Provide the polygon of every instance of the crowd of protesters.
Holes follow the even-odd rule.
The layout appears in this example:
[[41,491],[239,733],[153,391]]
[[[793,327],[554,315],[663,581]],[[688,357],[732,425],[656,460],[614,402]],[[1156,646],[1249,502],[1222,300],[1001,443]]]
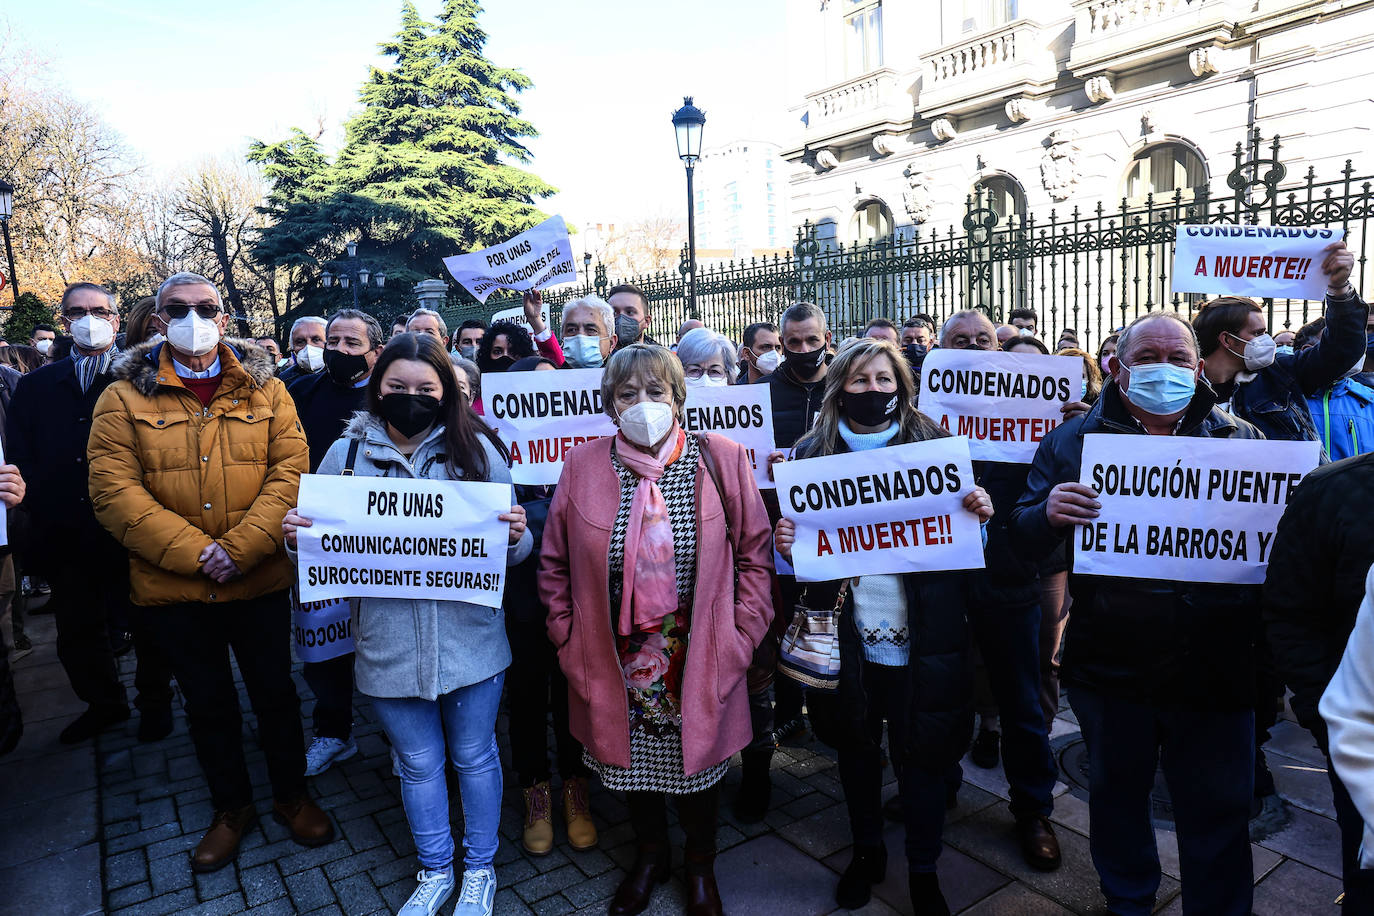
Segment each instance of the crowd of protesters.
[[[1326,754],[1342,838],[1346,914],[1374,912],[1374,707],[1374,377],[1374,317],[1348,281],[1355,257],[1336,242],[1321,265],[1329,283],[1322,318],[1273,335],[1259,303],[1226,295],[1194,312],[1150,311],[1088,349],[1074,328],[1042,340],[1036,310],[1019,307],[997,325],[981,310],[874,318],[858,337],[837,342],[824,309],[800,301],[733,340],[693,319],[660,346],[648,296],[629,284],[565,305],[556,328],[544,326],[539,293],[525,295],[526,322],[469,320],[450,330],[442,314],[421,308],[384,326],[356,308],[296,320],[287,340],[227,338],[230,315],[210,280],[177,273],[122,317],[112,293],[93,282],[67,287],[52,325],[0,348],[0,499],[9,510],[10,545],[0,569],[0,753],[15,747],[22,731],[7,656],[27,650],[22,598],[46,581],[56,618],[58,656],[85,710],[59,736],[75,745],[132,717],[115,658],[133,645],[138,740],[155,743],[172,732],[175,681],[215,812],[187,865],[199,873],[228,866],[260,812],[253,800],[231,653],[247,690],[271,780],[272,814],[305,847],[330,842],[336,826],[311,796],[310,779],[356,755],[354,695],[368,697],[389,744],[420,866],[402,915],[431,916],[456,898],[457,916],[493,913],[503,781],[513,774],[523,802],[522,846],[533,856],[553,852],[557,819],[575,850],[598,845],[592,783],[623,794],[638,849],[608,907],[613,916],[643,912],[672,869],[668,798],[685,836],[686,911],[694,916],[723,913],[713,870],[722,778],[738,753],[742,771],[733,816],[758,823],[769,813],[774,749],[811,733],[835,749],[854,851],[834,890],[838,907],[862,909],[888,871],[884,813],[902,820],[913,912],[949,913],[937,874],[944,821],[962,781],[961,761],[1006,771],[1009,827],[1028,866],[1050,872],[1063,862],[1052,820],[1057,769],[1048,738],[1065,691],[1087,744],[1091,857],[1111,913],[1149,914],[1162,876],[1147,799],[1162,766],[1175,811],[1185,914],[1249,914],[1253,876],[1247,825],[1254,801],[1276,791],[1260,749],[1290,690],[1292,712]],[[690,388],[769,385],[776,463],[940,439],[950,432],[919,410],[922,363],[937,348],[1081,358],[1084,382],[1028,465],[978,460],[963,505],[982,531],[985,569],[866,576],[801,586],[789,572],[796,531],[771,489],[759,489],[746,448],[721,436],[686,433],[681,420]],[[299,532],[313,524],[296,499],[302,473],[499,483],[510,488],[504,608],[395,596],[352,601],[356,651],[302,666],[315,698],[308,741],[292,673],[290,626]],[[1075,574],[1071,531],[1098,518],[1098,494],[1078,481],[1088,433],[1318,441],[1324,464],[1299,485],[1279,525],[1263,587]],[[494,373],[600,368],[602,404],[619,431],[571,450],[557,486],[512,486],[509,447],[483,419],[482,381]],[[778,672],[778,638],[801,603],[840,609],[838,689],[810,690]],[[463,816],[462,863],[451,827],[446,767],[457,770]],[[503,697],[509,714],[509,767],[499,757],[496,722]],[[891,764],[900,791],[884,810],[882,769]]]

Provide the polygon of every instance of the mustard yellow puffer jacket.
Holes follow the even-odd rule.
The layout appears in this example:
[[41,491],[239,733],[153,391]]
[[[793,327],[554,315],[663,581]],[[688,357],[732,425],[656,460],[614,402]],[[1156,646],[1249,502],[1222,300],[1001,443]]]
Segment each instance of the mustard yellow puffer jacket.
[[[220,343],[221,385],[206,408],[175,373],[168,344],[142,344],[118,356],[112,368],[115,378],[96,403],[88,446],[90,496],[97,519],[129,550],[132,600],[141,606],[187,602],[215,603],[251,598],[289,587],[294,575],[283,549],[281,524],[286,511],[296,503],[300,475],[308,470],[308,446],[293,403],[282,382],[275,378],[269,353],[250,342],[233,340]],[[201,573],[200,554],[213,540],[223,546],[243,575],[221,584]]]

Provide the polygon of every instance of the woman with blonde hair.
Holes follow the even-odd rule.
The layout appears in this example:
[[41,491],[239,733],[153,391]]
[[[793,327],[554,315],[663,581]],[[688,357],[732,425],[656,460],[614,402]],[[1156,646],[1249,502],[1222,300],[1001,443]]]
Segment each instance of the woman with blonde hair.
[[569,684],[570,730],[585,746],[586,761],[608,788],[624,791],[638,845],[636,858],[608,908],[611,916],[629,916],[649,907],[654,885],[668,880],[670,861],[665,799],[673,794],[686,839],[687,914],[713,916],[723,912],[713,872],[719,784],[733,755],[753,739],[745,672],[773,617],[769,523],[745,448],[722,437],[688,435],[679,424],[688,391],[680,361],[665,348],[637,343],[615,353],[606,364],[601,390],[604,408],[620,429],[616,436],[587,442],[568,453],[543,534],[539,589],[548,610],[548,631]]
[[[969,580],[964,572],[929,572],[870,576],[808,585],[807,607],[840,607],[840,677],[837,715],[832,726],[854,845],[853,859],[839,881],[835,899],[842,908],[857,909],[869,902],[872,886],[884,881],[887,863],[881,802],[883,723],[887,722],[887,748],[897,773],[905,822],[910,894],[917,916],[949,913],[936,876],[948,787],[972,733],[972,682],[966,614]],[[796,459],[881,448],[944,437],[951,434],[914,407],[914,381],[903,355],[887,340],[860,338],[843,345],[829,368],[818,421],[795,448]],[[963,507],[984,522],[992,516],[992,501],[977,485],[963,499]],[[778,552],[789,561],[796,531],[793,521],[780,519],[775,534]]]

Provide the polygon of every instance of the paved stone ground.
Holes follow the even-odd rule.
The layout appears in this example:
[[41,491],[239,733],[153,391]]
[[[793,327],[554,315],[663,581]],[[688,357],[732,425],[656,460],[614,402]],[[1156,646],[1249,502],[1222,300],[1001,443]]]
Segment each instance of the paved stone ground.
[[[366,914],[395,912],[413,888],[417,862],[379,725],[366,704],[356,714],[361,754],[314,780],[314,792],[340,828],[337,841],[312,851],[298,846],[270,819],[247,837],[237,863],[215,874],[193,877],[185,859],[212,815],[181,712],[172,736],[152,746],[136,743],[137,718],[85,745],[64,749],[56,734],[80,709],[56,660],[51,616],[34,616],[29,627],[36,649],[14,665],[27,731],[17,751],[0,760],[0,913]],[[739,825],[723,811],[717,871],[727,911],[735,916],[831,914],[836,876],[848,861],[848,829],[833,757],[815,744],[785,749],[775,757],[775,803],[764,825]],[[958,808],[950,814],[940,871],[942,886],[956,911],[981,916],[1099,913],[1104,909],[1088,854],[1086,794],[1071,782],[1059,784],[1055,816],[1066,862],[1059,872],[1040,875],[1021,864],[1005,809],[1006,785],[1000,770],[981,770],[967,763]],[[1255,823],[1256,914],[1337,914],[1339,851],[1323,760],[1305,731],[1285,719],[1267,750],[1284,801]],[[518,793],[508,788],[497,863],[500,886],[495,910],[503,916],[602,913],[635,848],[624,805],[616,794],[596,789],[591,799],[602,835],[599,849],[577,854],[563,845],[542,859],[524,855],[518,841],[521,820]],[[888,877],[863,915],[908,913],[900,827],[891,823],[886,842],[892,856]],[[1168,824],[1161,821],[1157,834],[1165,874],[1158,910],[1180,914],[1177,844]],[[1078,731],[1071,713],[1064,709],[1051,736],[1058,754],[1072,768]],[[681,913],[680,877],[658,892],[650,914]],[[260,751],[249,754],[261,812],[271,805]],[[726,777],[725,798],[732,797],[738,769]],[[252,715],[248,715],[244,738],[252,748]],[[132,657],[124,659],[125,678],[132,684]]]

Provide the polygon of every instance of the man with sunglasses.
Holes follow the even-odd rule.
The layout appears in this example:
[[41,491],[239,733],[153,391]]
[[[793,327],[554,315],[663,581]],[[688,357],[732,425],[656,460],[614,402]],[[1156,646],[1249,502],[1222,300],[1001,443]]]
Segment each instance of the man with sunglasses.
[[110,630],[111,619],[127,620],[136,637],[139,741],[156,741],[172,731],[170,668],[165,656],[147,635],[138,613],[128,606],[128,558],[125,549],[98,524],[89,502],[86,451],[94,405],[109,383],[119,319],[113,294],[95,283],[76,283],[66,288],[60,303],[61,322],[73,341],[72,354],[28,373],[17,382],[6,417],[8,457],[19,467],[29,486],[25,506],[30,522],[30,541],[25,554],[50,580],[57,631],[57,652],[75,693],[88,708],[59,734],[64,744],[78,743],[130,717],[125,690],[119,679]]
[[281,519],[296,500],[300,475],[309,468],[308,446],[295,408],[266,351],[249,341],[221,340],[229,320],[216,287],[202,276],[179,272],[158,288],[152,322],[166,341],[139,345],[115,361],[113,381],[96,404],[88,450],[91,500],[97,519],[129,550],[132,600],[144,609],[170,657],[185,702],[190,732],[209,786],[214,815],[209,829],[191,854],[191,871],[213,872],[234,860],[243,833],[258,819],[243,746],[241,709],[229,659],[231,649],[252,703],[274,797],[273,814],[302,846],[320,846],[333,839],[334,825],[307,795],[300,702],[291,677],[289,588],[294,576],[282,546]]

